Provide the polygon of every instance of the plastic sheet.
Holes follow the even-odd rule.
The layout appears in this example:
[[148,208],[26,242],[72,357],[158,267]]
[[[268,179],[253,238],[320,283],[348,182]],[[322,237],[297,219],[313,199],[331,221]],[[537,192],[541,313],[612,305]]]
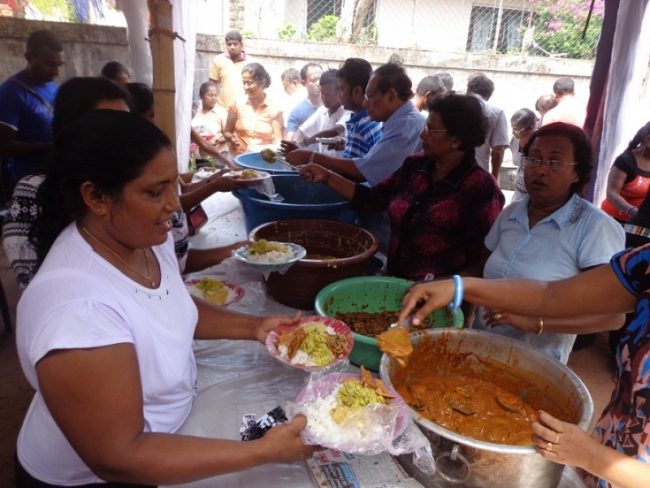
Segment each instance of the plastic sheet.
[[342,373],[332,374],[313,374],[294,402],[289,402],[286,409],[289,419],[300,413],[308,417],[308,424],[302,434],[305,443],[322,446],[353,454],[372,455],[387,452],[393,455],[414,454],[414,462],[424,473],[431,474],[435,473],[435,464],[429,442],[415,424],[404,401],[397,395],[386,403],[369,405],[352,413],[348,418],[338,424],[331,419],[331,412],[334,405],[336,392],[339,386],[346,381],[360,377],[356,374]]

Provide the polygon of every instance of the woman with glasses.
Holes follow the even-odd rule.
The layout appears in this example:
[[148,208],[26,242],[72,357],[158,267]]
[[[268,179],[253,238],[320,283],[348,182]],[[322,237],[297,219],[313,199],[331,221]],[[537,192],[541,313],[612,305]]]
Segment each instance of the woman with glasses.
[[637,213],[650,187],[650,121],[637,132],[624,152],[617,157],[612,166],[608,177],[606,198],[603,202],[601,208],[607,213],[622,223],[630,222]]
[[[525,185],[529,193],[523,200],[511,204],[500,214],[485,240],[485,245],[491,252],[484,269],[483,276],[489,279],[513,278],[547,280],[557,280],[571,277],[595,266],[607,263],[613,254],[624,248],[624,234],[620,225],[595,206],[580,196],[589,179],[592,166],[592,153],[590,141],[581,128],[565,123],[554,123],[542,127],[532,134],[522,157]],[[563,363],[567,362],[576,338],[575,334],[560,333],[563,327],[578,329],[586,333],[621,326],[623,315],[598,315],[569,319],[547,318],[514,314],[496,309],[478,312],[475,326],[521,340],[552,356]]]
[[380,183],[370,188],[354,182],[319,165],[309,164],[300,168],[300,174],[308,181],[325,183],[345,198],[351,201],[352,206],[361,210],[373,212],[387,211],[390,219],[390,238],[387,268],[388,274],[414,280],[432,279],[457,274],[478,274],[487,254],[482,241],[504,205],[504,198],[493,177],[476,163],[474,149],[484,142],[488,125],[479,101],[471,96],[451,95],[431,101],[428,106],[429,116],[420,136],[424,153],[408,157],[397,171]]
[[537,118],[534,112],[526,108],[522,108],[514,113],[511,118],[511,122],[513,138],[510,145],[514,164],[517,168],[515,184],[515,191],[512,197],[511,202],[522,200],[527,193],[524,181],[524,171],[521,162],[524,148],[530,139],[537,126]]
[[279,145],[282,139],[283,121],[283,115],[279,108],[271,101],[265,90],[271,85],[271,76],[260,63],[249,63],[242,68],[242,82],[246,97],[235,102],[229,109],[224,134],[225,138],[230,144],[232,154],[239,154],[260,149],[260,146]]

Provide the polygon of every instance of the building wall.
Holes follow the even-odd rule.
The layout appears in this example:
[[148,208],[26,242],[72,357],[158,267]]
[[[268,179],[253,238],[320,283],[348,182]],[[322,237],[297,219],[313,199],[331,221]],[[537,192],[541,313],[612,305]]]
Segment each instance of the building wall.
[[378,33],[378,45],[407,48],[434,49],[450,52],[464,51],[466,43],[472,4],[471,0],[438,0],[434,2],[427,0],[378,0],[376,18]]
[[[586,103],[592,63],[584,61],[517,56],[497,56],[462,53],[443,53],[417,49],[391,49],[372,46],[326,44],[297,41],[286,41],[266,39],[250,39],[245,41],[245,49],[268,69],[273,81],[269,91],[276,93],[281,90],[280,74],[288,67],[300,68],[308,61],[318,61],[326,68],[337,68],[346,57],[363,57],[376,66],[386,62],[394,52],[401,56],[415,86],[423,76],[445,70],[454,76],[456,91],[463,92],[468,75],[477,71],[483,71],[494,80],[496,87],[491,103],[504,109],[508,118],[516,110],[523,107],[533,108],[538,96],[551,92],[553,83],[559,76],[572,76],[576,81],[577,97]],[[44,28],[52,29],[64,44],[66,60],[61,76],[61,81],[72,76],[97,75],[104,63],[110,60],[117,60],[128,66],[129,62],[125,29],[75,24],[40,22],[9,18],[0,18],[0,81],[26,66],[23,55],[26,38],[31,31]],[[199,34],[197,40],[196,73],[194,83],[196,94],[200,84],[208,79],[209,66],[213,57],[224,50],[223,37]]]

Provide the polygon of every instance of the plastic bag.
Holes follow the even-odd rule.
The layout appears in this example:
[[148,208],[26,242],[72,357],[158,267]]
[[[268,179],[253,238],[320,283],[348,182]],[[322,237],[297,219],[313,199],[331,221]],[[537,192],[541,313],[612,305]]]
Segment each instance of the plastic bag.
[[404,401],[397,394],[385,404],[373,404],[357,410],[339,424],[332,419],[331,412],[337,406],[336,393],[341,384],[351,379],[359,379],[359,375],[346,373],[314,374],[310,376],[307,384],[299,394],[294,402],[289,402],[285,410],[289,419],[300,413],[308,417],[307,425],[301,435],[306,444],[317,445],[353,454],[374,455],[387,452],[393,455],[414,454],[414,462],[419,469],[428,474],[435,473],[435,464],[429,441],[416,426]]

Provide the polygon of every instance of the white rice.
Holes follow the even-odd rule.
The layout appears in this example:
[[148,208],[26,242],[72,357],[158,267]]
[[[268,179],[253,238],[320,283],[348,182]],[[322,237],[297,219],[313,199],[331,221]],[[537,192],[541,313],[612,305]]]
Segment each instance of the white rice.
[[374,409],[367,407],[358,411],[351,417],[341,424],[336,423],[332,418],[331,411],[337,407],[336,394],[342,385],[338,385],[327,397],[316,399],[304,406],[304,413],[307,418],[307,425],[306,430],[312,439],[325,446],[332,447],[340,446],[345,447],[370,448],[385,444],[386,427],[372,418]]
[[246,253],[246,259],[251,262],[258,264],[281,264],[287,262],[293,258],[294,254],[291,249],[287,248],[287,251],[283,252],[275,251],[270,251],[262,254],[258,254]]

